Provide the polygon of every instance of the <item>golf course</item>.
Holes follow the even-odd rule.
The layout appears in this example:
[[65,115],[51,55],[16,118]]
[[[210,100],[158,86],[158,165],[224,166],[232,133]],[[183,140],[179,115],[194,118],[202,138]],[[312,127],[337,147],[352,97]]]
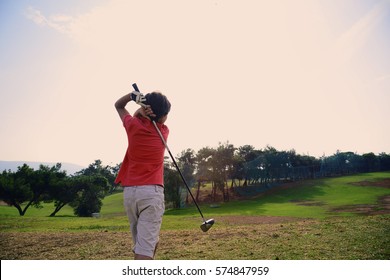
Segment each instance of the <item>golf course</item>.
[[[199,202],[206,219],[215,218],[215,225],[207,232],[202,232],[199,227],[202,221],[194,205],[190,205],[182,209],[167,209],[163,218],[159,247],[156,258],[160,260],[182,259],[187,260],[219,260],[232,259],[255,260],[259,259],[276,260],[390,260],[390,172],[375,172],[339,177],[315,179],[286,183],[254,197],[236,197],[228,202]],[[42,208],[31,208],[24,216],[20,216],[15,208],[1,203],[0,208],[0,256],[2,260],[58,259],[65,260],[114,260],[133,259],[132,242],[127,218],[124,212],[121,191],[106,197],[99,217],[83,218],[75,216],[71,207],[66,206],[54,217],[48,217],[53,210],[53,204],[44,204]],[[207,186],[202,189],[202,195],[206,195],[209,190]]]

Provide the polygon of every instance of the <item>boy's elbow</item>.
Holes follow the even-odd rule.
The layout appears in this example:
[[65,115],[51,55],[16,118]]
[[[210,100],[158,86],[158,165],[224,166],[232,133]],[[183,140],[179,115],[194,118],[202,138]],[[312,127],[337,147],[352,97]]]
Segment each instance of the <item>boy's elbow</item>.
[[121,102],[117,101],[114,103],[114,106],[117,110],[123,108],[123,106],[119,103]]

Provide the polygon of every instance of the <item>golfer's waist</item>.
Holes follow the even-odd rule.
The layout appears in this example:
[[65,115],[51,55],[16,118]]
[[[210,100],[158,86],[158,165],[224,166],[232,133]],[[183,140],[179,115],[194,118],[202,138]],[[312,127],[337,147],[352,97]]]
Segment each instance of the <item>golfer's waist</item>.
[[160,184],[142,184],[140,185],[124,185],[121,187],[128,188],[126,187],[137,188],[142,188],[153,187],[153,188],[157,186],[158,187],[160,187],[164,188],[164,185]]

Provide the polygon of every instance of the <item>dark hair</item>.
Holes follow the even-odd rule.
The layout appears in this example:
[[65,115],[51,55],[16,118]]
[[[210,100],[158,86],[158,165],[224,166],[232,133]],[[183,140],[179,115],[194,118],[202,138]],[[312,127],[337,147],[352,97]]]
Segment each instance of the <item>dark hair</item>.
[[168,114],[171,108],[171,104],[167,98],[166,96],[159,92],[153,92],[145,95],[146,100],[146,104],[151,106],[151,108],[156,116],[154,119],[156,121],[160,119],[162,117]]

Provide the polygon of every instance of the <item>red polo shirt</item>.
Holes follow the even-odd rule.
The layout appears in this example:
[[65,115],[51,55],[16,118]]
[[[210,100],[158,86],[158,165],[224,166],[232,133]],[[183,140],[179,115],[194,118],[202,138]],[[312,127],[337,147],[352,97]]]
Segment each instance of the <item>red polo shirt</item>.
[[[128,147],[123,161],[117,177],[114,183],[119,183],[123,186],[159,185],[163,186],[164,157],[165,147],[152,122],[146,118],[138,117],[134,117],[130,115],[125,115],[123,118],[123,122],[128,138]],[[167,126],[157,123],[157,125],[166,141],[170,130]]]

